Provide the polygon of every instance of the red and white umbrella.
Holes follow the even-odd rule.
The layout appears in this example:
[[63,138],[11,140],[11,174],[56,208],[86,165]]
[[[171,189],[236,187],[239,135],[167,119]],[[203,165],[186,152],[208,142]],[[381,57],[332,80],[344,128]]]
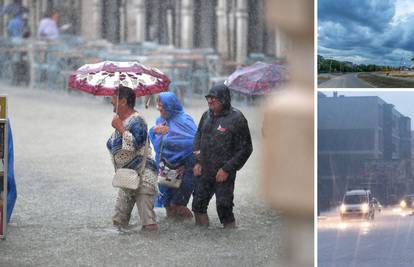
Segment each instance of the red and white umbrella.
[[124,62],[105,61],[95,64],[87,64],[82,66],[71,75],[69,81],[69,87],[75,89],[100,96],[112,96],[115,90],[121,85],[127,86],[134,90],[137,97],[159,93],[163,91],[167,91],[170,83],[170,81],[168,77],[158,69],[148,67],[138,62]]

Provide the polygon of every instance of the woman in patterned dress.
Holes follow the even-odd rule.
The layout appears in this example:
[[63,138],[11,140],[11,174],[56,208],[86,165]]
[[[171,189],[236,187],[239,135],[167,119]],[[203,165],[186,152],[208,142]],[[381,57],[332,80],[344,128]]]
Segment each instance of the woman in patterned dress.
[[132,210],[136,203],[143,230],[158,230],[154,208],[154,200],[157,191],[156,187],[157,183],[156,163],[150,158],[150,149],[148,148],[147,125],[144,120],[134,108],[136,95],[132,89],[121,85],[115,92],[111,102],[114,108],[115,115],[112,121],[112,126],[115,130],[107,143],[107,147],[111,155],[115,169],[122,168],[128,168],[140,171],[141,165],[145,163],[145,167],[142,175],[140,175],[141,181],[137,190],[123,189],[119,189],[115,207],[115,213],[112,218],[113,225],[117,227],[124,227],[128,226]]

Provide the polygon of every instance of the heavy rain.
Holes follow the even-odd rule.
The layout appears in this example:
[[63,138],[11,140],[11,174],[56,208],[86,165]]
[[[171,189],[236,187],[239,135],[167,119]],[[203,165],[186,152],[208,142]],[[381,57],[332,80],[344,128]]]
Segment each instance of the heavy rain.
[[[295,0],[301,7],[281,1],[221,0],[214,1],[186,0],[48,1],[1,1],[0,34],[0,94],[7,96],[7,111],[14,143],[14,176],[17,199],[9,222],[2,225],[5,232],[0,231],[0,266],[303,266],[313,266],[313,144],[313,121],[312,79],[313,23],[313,1]],[[142,78],[130,83],[141,86],[140,95],[156,94],[168,88],[142,87],[149,80],[159,86],[159,70],[170,79],[168,90],[175,93],[197,125],[208,106],[204,96],[212,86],[223,83],[233,74],[260,61],[272,67],[259,71],[270,77],[256,88],[232,87],[232,105],[242,111],[248,122],[253,144],[253,153],[237,175],[234,193],[234,213],[237,229],[223,229],[216,211],[216,200],[214,196],[208,207],[210,225],[206,228],[196,226],[194,220],[169,219],[164,208],[155,208],[158,230],[154,232],[143,231],[140,218],[135,206],[129,225],[121,228],[113,225],[112,217],[118,190],[111,185],[115,169],[105,144],[115,129],[111,125],[114,114],[110,96],[96,96],[90,85],[92,80],[94,89],[107,86],[110,81],[114,87],[127,82],[119,73],[119,81],[102,78],[98,86],[95,78],[79,72],[81,66],[105,62],[138,62],[158,78]],[[154,97],[139,96],[135,108],[151,128],[159,116]],[[284,150],[273,155],[276,145],[262,144],[266,132],[275,134],[274,129],[284,137],[278,141]],[[276,117],[294,111],[287,119],[293,123],[289,129],[278,128]],[[267,17],[266,9],[295,14],[288,17]],[[272,104],[263,105],[271,99],[276,102],[289,100],[290,107],[282,105],[275,111]],[[285,134],[290,131],[305,134],[300,142],[295,142]],[[270,154],[267,175],[263,175],[263,150]],[[294,191],[303,197],[294,204],[284,193]],[[294,157],[301,170],[282,168],[275,170],[274,166],[290,166]],[[242,80],[247,87],[251,80],[267,78],[256,74]],[[267,131],[264,126],[264,111],[268,113]],[[294,82],[294,90],[283,89],[290,82]],[[273,164],[280,152],[284,157]],[[278,187],[279,179],[289,180]],[[303,182],[304,188],[297,188],[297,182]],[[192,196],[186,206],[191,209]],[[292,68],[289,73],[287,61]],[[5,223],[7,214],[2,214]]]
[[412,131],[412,119],[414,115],[412,106],[413,92],[383,91],[361,91],[357,92],[343,91],[338,92],[324,91],[318,94],[318,225],[317,229],[318,255],[318,266],[411,266],[413,261],[412,251],[413,245],[411,238],[414,220],[413,206]]
[[[235,196],[235,213],[239,226],[236,230],[224,231],[218,220],[213,199],[208,211],[212,225],[206,230],[194,226],[194,221],[177,222],[166,219],[165,211],[160,208],[156,209],[160,229],[157,234],[141,232],[136,210],[132,212],[131,229],[120,232],[110,224],[117,191],[111,186],[113,167],[105,144],[112,131],[110,125],[113,115],[112,106],[99,98],[73,93],[58,92],[44,89],[33,90],[22,87],[13,87],[3,84],[1,92],[9,95],[9,110],[15,150],[15,172],[18,196],[15,209],[8,229],[6,242],[0,242],[0,263],[5,266],[71,266],[75,265],[110,266],[121,264],[125,266],[163,266],[180,264],[196,266],[214,265],[236,266],[242,263],[248,265],[268,265],[278,259],[280,252],[280,215],[265,205],[258,196],[258,185],[260,121],[257,108],[244,106],[242,109],[248,117],[256,151],[237,177]],[[185,108],[198,121],[204,109],[205,101],[195,99]],[[158,112],[154,107],[146,109],[142,105],[136,106],[150,124],[154,122]]]

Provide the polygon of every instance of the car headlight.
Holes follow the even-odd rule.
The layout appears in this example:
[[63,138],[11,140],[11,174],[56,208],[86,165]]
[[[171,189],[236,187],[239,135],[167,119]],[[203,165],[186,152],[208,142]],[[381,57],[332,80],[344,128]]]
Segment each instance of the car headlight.
[[369,205],[367,203],[363,203],[365,204],[362,204],[361,209],[363,213],[367,213],[369,210]]
[[405,201],[404,200],[400,202],[400,206],[403,208],[405,208],[407,205]]
[[343,203],[340,207],[340,212],[343,213],[346,211],[346,207]]

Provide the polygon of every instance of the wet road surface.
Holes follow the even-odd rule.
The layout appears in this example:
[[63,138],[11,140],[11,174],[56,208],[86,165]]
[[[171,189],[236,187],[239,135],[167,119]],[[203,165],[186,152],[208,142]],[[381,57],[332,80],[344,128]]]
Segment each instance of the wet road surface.
[[318,249],[318,266],[321,267],[333,266],[337,267],[348,266],[359,266],[363,267],[374,266],[405,266],[403,267],[413,266],[414,258],[414,243],[412,238],[414,231],[414,215],[410,212],[403,212],[399,209],[390,207],[384,210],[380,213],[376,212],[374,220],[370,221],[360,220],[349,220],[341,221],[336,210],[326,214],[322,214],[322,218],[318,220],[318,231],[317,235]]
[[373,88],[374,86],[362,80],[357,77],[358,73],[353,73],[349,74],[345,74],[334,78],[318,85],[319,88]]
[[[160,227],[159,233],[146,233],[140,231],[139,219],[135,208],[131,220],[132,227],[127,231],[119,232],[111,226],[111,217],[117,191],[111,186],[113,170],[105,144],[112,131],[110,125],[113,114],[111,105],[100,98],[78,93],[56,92],[47,90],[12,87],[1,85],[0,94],[9,94],[9,115],[13,132],[15,151],[15,171],[18,198],[5,241],[0,241],[0,266],[274,266],[280,257],[280,239],[281,219],[278,213],[268,208],[260,199],[259,184],[260,166],[259,157],[260,153],[259,140],[261,125],[259,109],[248,107],[241,108],[248,119],[254,142],[254,153],[237,177],[235,193],[235,214],[239,227],[235,230],[222,230],[216,213],[214,197],[209,208],[211,226],[207,229],[196,228],[193,221],[179,222],[167,220],[163,209],[156,209]],[[197,124],[207,104],[201,98],[191,101],[188,110]],[[153,125],[158,114],[154,107],[146,110],[137,105],[138,109],[146,119],[149,125]]]

